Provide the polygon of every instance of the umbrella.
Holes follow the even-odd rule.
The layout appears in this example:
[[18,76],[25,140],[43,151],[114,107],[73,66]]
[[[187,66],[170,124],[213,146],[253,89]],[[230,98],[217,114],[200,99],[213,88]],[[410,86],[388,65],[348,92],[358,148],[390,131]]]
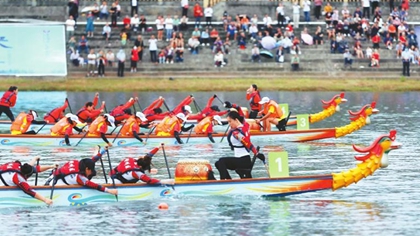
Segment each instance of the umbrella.
[[306,44],[311,45],[313,44],[313,37],[311,35],[307,34],[302,34],[301,37],[302,41]]
[[89,7],[84,7],[81,11],[81,13],[87,13],[92,11],[96,9],[95,8],[94,6],[87,6]]
[[260,55],[266,58],[271,58],[269,59],[273,58],[273,54],[270,52],[265,50],[261,50],[263,51],[260,51]]
[[273,37],[269,36],[266,36],[262,38],[261,43],[262,47],[265,49],[270,50],[276,48],[276,41]]

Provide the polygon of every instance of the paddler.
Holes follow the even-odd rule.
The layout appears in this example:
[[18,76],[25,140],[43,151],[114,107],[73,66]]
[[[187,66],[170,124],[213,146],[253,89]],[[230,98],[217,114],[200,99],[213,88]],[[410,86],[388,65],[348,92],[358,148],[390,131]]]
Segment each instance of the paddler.
[[93,102],[87,102],[84,107],[81,108],[76,114],[81,122],[90,124],[93,121],[104,111],[105,105],[105,101],[103,101],[101,106],[99,109],[95,109],[96,106],[99,99],[99,94],[97,93],[96,92]]
[[167,184],[174,185],[174,179],[165,180],[161,180],[152,178],[145,174],[146,170],[147,171],[152,174],[156,174],[158,169],[151,169],[152,162],[152,158],[160,148],[156,147],[150,152],[144,156],[140,156],[138,159],[132,158],[126,158],[121,161],[118,166],[113,169],[110,173],[110,177],[114,180],[116,184],[123,184],[136,183],[140,180],[148,184]]
[[177,115],[170,115],[164,118],[156,127],[156,128],[155,132],[157,136],[174,136],[179,144],[183,144],[183,142],[180,138],[181,131],[182,132],[186,132],[193,128],[195,126],[193,125],[192,125],[187,128],[185,127],[185,123],[187,120],[186,116],[182,113],[178,113]]
[[258,123],[263,122],[263,131],[271,131],[271,124],[275,124],[279,131],[284,131],[286,130],[285,125],[286,127],[286,120],[281,109],[279,108],[277,103],[273,100],[272,100],[267,97],[263,97],[261,101],[258,103],[264,105],[264,109],[258,113],[258,115],[262,115],[263,113],[263,117],[255,120]]
[[216,143],[215,142],[212,135],[214,131],[213,132],[213,127],[216,125],[222,125],[222,121],[220,116],[216,115],[212,116],[208,116],[200,121],[195,127],[194,130],[196,134],[206,134],[209,139],[212,143]]
[[126,121],[121,129],[120,134],[123,137],[134,137],[141,142],[145,144],[144,140],[139,136],[140,134],[140,127],[146,128],[150,128],[151,126],[148,121],[148,120],[142,112],[137,112],[135,116],[134,115],[132,116]]
[[259,87],[255,84],[253,84],[247,89],[246,94],[246,98],[250,103],[250,111],[248,119],[249,118],[253,119],[257,118],[258,114],[258,113],[261,109],[261,106],[259,102],[260,102],[261,98],[258,88]]
[[14,119],[15,121],[14,116],[10,108],[14,107],[16,103],[18,91],[18,87],[16,86],[10,86],[8,90],[3,95],[0,100],[0,117],[4,112],[13,123]]
[[65,109],[68,107],[68,102],[66,98],[64,105],[60,107],[55,108],[44,116],[43,118],[44,120],[45,121],[49,123],[55,123],[62,119],[64,116]]
[[31,162],[22,165],[20,161],[16,161],[0,165],[0,185],[5,186],[16,186],[22,190],[22,191],[30,196],[46,203],[48,205],[50,205],[54,202],[50,199],[45,197],[33,190],[27,182],[27,179],[34,173],[39,173],[51,169],[56,168],[56,165],[47,166],[43,166],[39,165],[34,166],[39,157],[35,157]]
[[35,124],[42,125],[49,123],[45,121],[37,121],[38,116],[37,112],[33,110],[29,110],[29,112],[28,113],[22,112],[19,114],[17,118],[13,121],[10,130],[11,128],[11,134],[13,135],[28,134],[36,134],[37,132],[33,130],[29,131],[28,130],[31,124]]
[[108,146],[112,146],[112,143],[108,141],[107,137],[106,139],[106,134],[108,130],[108,126],[110,126],[115,129],[115,118],[109,114],[105,114],[100,116],[93,121],[89,127],[88,134],[89,137],[101,137],[105,143],[107,143]]
[[[99,150],[97,154],[91,158],[87,158],[79,160],[73,160],[66,163],[61,167],[56,170],[48,179],[46,185],[54,184],[57,185],[79,185],[98,190],[98,191],[105,192],[115,195],[119,194],[117,189],[109,189],[98,184],[90,180],[96,175],[95,164],[102,156],[106,151],[109,147],[105,147],[105,149]],[[54,181],[50,180],[54,179]]]
[[119,125],[123,121],[127,119],[131,116],[132,116],[132,112],[130,108],[131,107],[133,106],[136,101],[138,101],[138,98],[137,97],[133,98],[130,98],[125,104],[121,104],[113,109],[109,114],[115,118],[115,125]]
[[65,137],[65,142],[67,146],[71,146],[69,139],[69,136],[73,135],[72,129],[73,130],[74,129],[79,132],[79,133],[83,131],[82,129],[77,127],[77,124],[81,124],[81,123],[76,115],[69,113],[68,113],[50,129],[51,133],[51,136],[59,136],[64,135]]
[[200,121],[206,117],[209,116],[216,116],[214,115],[222,116],[226,114],[228,112],[226,111],[220,111],[219,107],[216,105],[212,105],[212,104],[214,100],[217,96],[215,93],[212,97],[210,97],[207,103],[205,108],[201,109],[203,110],[197,114],[190,114],[188,117],[189,120],[195,120]]

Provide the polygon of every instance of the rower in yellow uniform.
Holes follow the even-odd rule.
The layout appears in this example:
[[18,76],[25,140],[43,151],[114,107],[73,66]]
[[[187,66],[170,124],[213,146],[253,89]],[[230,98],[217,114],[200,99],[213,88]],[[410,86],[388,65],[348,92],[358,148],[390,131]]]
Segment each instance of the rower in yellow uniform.
[[89,127],[88,136],[93,137],[101,137],[105,143],[107,143],[108,146],[112,146],[112,143],[108,141],[108,140],[105,135],[108,129],[108,125],[115,129],[115,118],[107,113],[96,118]]
[[29,113],[21,112],[16,119],[12,122],[11,129],[11,134],[13,135],[28,134],[35,134],[37,133],[33,130],[29,131],[28,130],[31,124],[46,124],[49,122],[43,121],[35,121],[38,117],[37,111],[29,110]]
[[69,136],[73,135],[72,129],[73,130],[74,129],[79,132],[79,133],[83,131],[83,129],[77,127],[77,124],[81,124],[81,123],[76,115],[69,113],[68,113],[53,126],[50,130],[51,132],[51,136],[57,136],[64,135],[65,137],[65,142],[67,146],[70,146]]
[[[140,127],[149,128],[149,125],[148,120],[142,112],[137,112],[135,116],[133,115],[129,118],[127,120],[122,127],[120,132],[122,137],[134,137],[138,140],[144,144],[146,143],[143,140],[139,135],[140,135]],[[143,126],[142,122],[147,122],[147,124]]]
[[216,143],[215,142],[212,135],[213,133],[213,126],[216,125],[222,125],[222,121],[220,116],[219,115],[215,115],[213,116],[208,116],[201,120],[197,125],[194,130],[196,134],[207,134],[208,137],[212,143]]
[[194,127],[194,125],[192,125],[188,128],[184,127],[184,124],[187,120],[186,116],[182,113],[178,113],[176,116],[172,115],[170,115],[166,117],[156,126],[156,130],[155,132],[157,136],[174,136],[179,144],[183,144],[183,142],[180,138],[180,133],[188,131]]
[[267,97],[263,97],[259,103],[263,105],[264,109],[259,112],[258,113],[259,116],[263,114],[263,117],[255,120],[258,123],[263,122],[263,131],[271,131],[271,124],[275,124],[279,131],[285,131],[286,120],[281,109],[279,108],[277,103],[273,100],[272,100]]

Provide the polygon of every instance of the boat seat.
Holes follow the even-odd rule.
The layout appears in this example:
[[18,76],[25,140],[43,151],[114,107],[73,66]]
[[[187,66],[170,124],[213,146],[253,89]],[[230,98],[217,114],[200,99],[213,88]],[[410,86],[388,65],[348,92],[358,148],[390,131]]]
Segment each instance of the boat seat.
[[248,178],[252,178],[251,171],[251,169],[235,169],[235,172],[239,175],[241,179]]
[[291,114],[291,112],[289,112],[288,116],[280,121],[279,122],[276,127],[280,130],[278,131],[286,131],[286,127]]

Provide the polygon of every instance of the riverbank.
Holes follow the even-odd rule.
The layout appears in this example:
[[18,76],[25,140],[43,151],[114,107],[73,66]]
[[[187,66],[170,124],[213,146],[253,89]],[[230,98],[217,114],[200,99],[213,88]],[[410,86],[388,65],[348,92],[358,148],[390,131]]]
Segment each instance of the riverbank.
[[193,92],[202,91],[242,91],[249,87],[250,84],[257,84],[261,90],[268,91],[376,91],[394,91],[398,92],[403,91],[420,91],[420,80],[416,79],[396,78],[392,79],[388,78],[384,79],[356,78],[260,78],[207,78],[186,78],[179,76],[178,77],[152,78],[136,78],[132,77],[122,78],[115,77],[95,78],[83,78],[79,77],[69,78],[8,78],[2,77],[0,87],[2,91],[7,90],[12,85],[18,86],[20,91],[79,91],[94,92],[99,91],[103,92],[160,91],[189,91]]

